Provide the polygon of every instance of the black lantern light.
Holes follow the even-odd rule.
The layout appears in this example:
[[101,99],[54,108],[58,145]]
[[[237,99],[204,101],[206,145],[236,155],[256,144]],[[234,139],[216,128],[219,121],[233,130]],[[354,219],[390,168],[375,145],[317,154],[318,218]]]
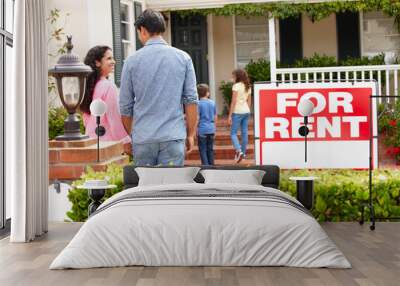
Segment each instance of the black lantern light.
[[300,100],[300,102],[298,106],[298,113],[304,117],[304,125],[300,127],[298,131],[300,135],[304,137],[305,139],[305,162],[307,162],[307,136],[309,133],[308,123],[308,118],[314,111],[314,105],[312,101],[308,99],[303,99],[305,100]]
[[77,110],[82,101],[84,93],[86,80],[87,75],[93,70],[88,66],[79,61],[79,57],[75,54],[72,53],[73,46],[72,43],[72,36],[67,36],[68,40],[66,46],[68,52],[60,57],[55,67],[49,70],[49,75],[54,77],[56,80],[58,92],[62,103],[68,113],[68,117],[64,122],[64,134],[56,137],[55,140],[80,140],[90,138],[86,135],[82,135],[80,132],[80,121],[76,113]]
[[97,126],[95,130],[95,134],[97,135],[97,162],[100,162],[100,153],[99,149],[100,141],[100,137],[105,135],[106,131],[106,130],[100,123],[101,116],[102,116],[106,113],[107,108],[106,104],[101,100],[100,99],[96,99],[95,101],[94,99],[90,105],[91,116],[92,115],[96,117],[96,122]]

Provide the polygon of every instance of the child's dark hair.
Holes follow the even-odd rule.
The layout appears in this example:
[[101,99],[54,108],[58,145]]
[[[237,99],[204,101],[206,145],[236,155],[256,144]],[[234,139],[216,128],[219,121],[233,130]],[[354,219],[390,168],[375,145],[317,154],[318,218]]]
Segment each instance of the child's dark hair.
[[199,97],[199,98],[203,98],[207,96],[207,94],[209,91],[209,86],[207,84],[201,83],[203,84],[198,84],[197,86],[197,90]]
[[251,86],[249,78],[247,72],[243,69],[237,69],[232,72],[233,76],[234,74],[235,79],[235,83],[242,82],[245,86],[246,93],[251,87]]
[[166,26],[165,21],[163,16],[160,12],[150,9],[146,9],[138,18],[135,22],[134,24],[137,30],[139,30],[143,27],[152,35],[159,34],[165,32]]

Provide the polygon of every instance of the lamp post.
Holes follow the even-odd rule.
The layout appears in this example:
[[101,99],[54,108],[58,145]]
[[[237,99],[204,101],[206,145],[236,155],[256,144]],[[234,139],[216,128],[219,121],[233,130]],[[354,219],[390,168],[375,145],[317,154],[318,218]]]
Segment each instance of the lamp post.
[[86,135],[82,135],[80,132],[80,121],[76,113],[76,111],[81,103],[83,98],[86,80],[87,75],[93,70],[89,66],[85,65],[79,61],[79,57],[75,54],[72,53],[73,46],[72,43],[72,36],[67,36],[67,53],[61,56],[54,68],[49,70],[49,75],[55,78],[59,95],[62,103],[68,113],[68,116],[64,122],[64,134],[56,137],[55,140],[80,140],[90,138]]
[[308,116],[309,116],[313,113],[314,107],[314,106],[313,102],[308,99],[303,99],[305,100],[300,100],[300,102],[298,106],[298,113],[304,117],[304,125],[299,128],[299,134],[305,138],[305,162],[307,162],[307,136],[309,133],[309,128],[307,127],[308,123]]
[[91,115],[92,115],[96,117],[96,122],[97,126],[95,130],[95,132],[97,136],[97,162],[100,162],[99,146],[99,142],[100,136],[102,136],[106,133],[106,129],[102,126],[100,124],[100,117],[104,115],[107,109],[107,107],[105,103],[101,100],[100,99],[96,99],[95,101],[94,99],[90,105],[90,109]]

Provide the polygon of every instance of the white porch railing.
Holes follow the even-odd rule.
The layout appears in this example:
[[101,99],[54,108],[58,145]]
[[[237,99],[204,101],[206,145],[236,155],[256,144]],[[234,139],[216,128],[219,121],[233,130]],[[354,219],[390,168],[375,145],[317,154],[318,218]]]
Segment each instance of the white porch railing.
[[367,66],[348,66],[326,67],[294,68],[276,68],[276,80],[282,82],[288,83],[302,81],[310,83],[319,81],[332,82],[339,82],[371,80],[376,80],[378,85],[378,95],[399,95],[399,88],[398,81],[400,73],[400,65],[371,65]]

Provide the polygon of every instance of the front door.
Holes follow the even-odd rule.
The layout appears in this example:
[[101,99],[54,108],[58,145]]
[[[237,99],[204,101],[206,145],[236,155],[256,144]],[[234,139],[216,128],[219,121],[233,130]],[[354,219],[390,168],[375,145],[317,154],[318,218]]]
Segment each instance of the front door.
[[183,17],[175,13],[171,13],[171,17],[172,27],[171,25],[172,39],[172,45],[177,48],[185,51],[192,57],[196,75],[197,83],[209,83],[208,66],[207,53],[208,55],[207,34],[207,24],[205,16],[195,15]]

